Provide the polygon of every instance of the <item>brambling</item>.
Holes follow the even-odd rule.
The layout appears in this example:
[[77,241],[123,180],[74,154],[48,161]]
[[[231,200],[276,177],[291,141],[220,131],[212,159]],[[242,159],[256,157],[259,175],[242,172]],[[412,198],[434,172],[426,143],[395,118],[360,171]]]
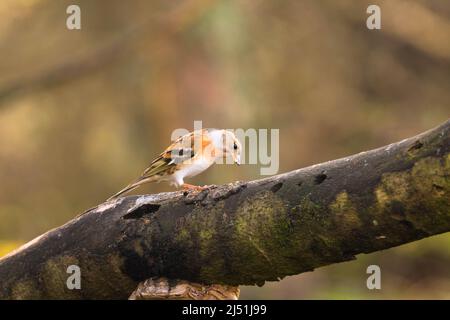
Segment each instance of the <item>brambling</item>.
[[176,140],[163,152],[158,157],[152,161],[150,165],[143,173],[140,177],[123,189],[106,200],[111,200],[140,186],[147,183],[165,181],[177,187],[181,186],[185,189],[203,190],[205,187],[196,186],[184,183],[184,178],[196,176],[211,166],[217,159],[231,157],[236,164],[240,165],[241,151],[241,144],[233,132],[221,129],[200,129],[192,132],[180,137]]

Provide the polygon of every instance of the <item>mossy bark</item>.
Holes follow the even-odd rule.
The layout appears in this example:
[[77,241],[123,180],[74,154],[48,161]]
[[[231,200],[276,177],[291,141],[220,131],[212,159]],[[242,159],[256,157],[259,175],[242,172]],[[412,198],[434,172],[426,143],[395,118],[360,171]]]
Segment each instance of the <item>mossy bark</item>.
[[[60,227],[41,236],[0,261],[0,298],[7,299],[29,298],[86,299],[110,298],[127,299],[141,281],[155,276],[209,284],[243,285],[258,284],[311,270],[317,267],[352,259],[358,254],[381,250],[450,230],[450,120],[443,125],[417,136],[385,147],[261,180],[249,182],[238,182],[195,193],[184,194],[179,192],[127,197],[103,204]],[[77,264],[81,269],[81,290],[70,290],[66,288],[67,266]]]

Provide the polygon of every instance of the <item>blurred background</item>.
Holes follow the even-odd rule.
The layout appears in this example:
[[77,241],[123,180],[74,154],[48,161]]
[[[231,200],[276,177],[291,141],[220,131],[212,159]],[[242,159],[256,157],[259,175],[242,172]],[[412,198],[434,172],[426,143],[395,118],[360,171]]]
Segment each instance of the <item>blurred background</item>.
[[[196,0],[176,1],[97,1],[1,0],[0,9],[0,256],[51,228],[62,225],[77,214],[101,202],[140,174],[153,158],[169,144],[172,131],[177,128],[193,129],[193,120],[202,120],[204,127],[235,128],[280,128],[280,173],[385,145],[429,129],[447,120],[450,112],[450,2],[446,0],[375,1],[382,9],[382,30],[366,29],[366,8],[372,2],[355,0],[229,1]],[[378,253],[359,256],[358,260],[322,268],[315,271],[257,287],[243,287],[241,297],[285,299],[384,298],[450,298],[450,235],[446,234]],[[208,184],[260,178],[258,164],[238,167],[216,166],[189,182]],[[382,272],[382,290],[369,291],[366,287],[366,267],[371,264],[380,265]],[[66,7],[77,3],[81,8],[82,30],[66,29]],[[137,193],[149,193],[172,190],[167,184],[142,187]]]

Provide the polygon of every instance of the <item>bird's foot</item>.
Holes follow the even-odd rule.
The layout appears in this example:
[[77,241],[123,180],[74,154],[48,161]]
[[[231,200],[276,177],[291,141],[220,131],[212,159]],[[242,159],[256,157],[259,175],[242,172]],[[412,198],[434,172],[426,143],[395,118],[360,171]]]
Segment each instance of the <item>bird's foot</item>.
[[206,186],[198,186],[185,183],[182,186],[183,190],[188,191],[201,191],[206,190],[211,186],[204,185]]

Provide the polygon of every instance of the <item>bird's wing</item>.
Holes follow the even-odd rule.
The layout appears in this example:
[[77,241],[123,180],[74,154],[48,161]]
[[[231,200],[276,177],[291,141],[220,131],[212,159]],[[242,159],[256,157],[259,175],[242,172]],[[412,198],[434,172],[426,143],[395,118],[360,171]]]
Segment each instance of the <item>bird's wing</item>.
[[195,131],[181,137],[176,140],[162,153],[155,159],[151,163],[149,167],[145,170],[140,179],[145,179],[155,175],[174,170],[177,165],[184,164],[195,157],[200,153],[201,149],[195,151],[195,139],[201,139],[201,143],[200,146],[203,146],[209,139],[205,133],[207,131],[201,130],[203,131]]
[[[109,200],[113,199],[138,187],[143,184],[155,180],[152,178],[160,174],[160,176],[169,175],[176,171],[181,165],[187,164],[189,160],[198,156],[201,156],[201,153],[205,146],[209,145],[211,142],[205,130],[193,132],[179,138],[173,143],[162,153],[158,157],[152,161],[150,165],[143,173],[140,177],[123,189],[108,199]],[[196,148],[200,150],[194,150],[196,146],[195,139],[201,138],[201,146]]]

